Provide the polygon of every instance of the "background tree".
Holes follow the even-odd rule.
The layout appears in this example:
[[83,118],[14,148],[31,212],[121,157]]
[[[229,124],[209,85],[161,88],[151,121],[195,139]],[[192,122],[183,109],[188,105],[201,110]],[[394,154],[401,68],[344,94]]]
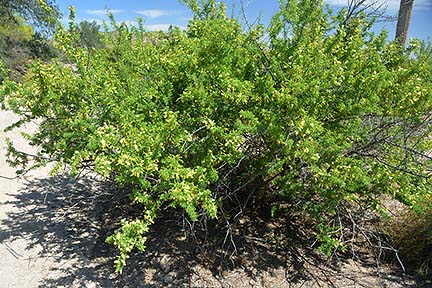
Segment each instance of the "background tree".
[[[9,69],[10,75],[15,79],[19,79],[21,75],[25,73],[27,60],[37,57],[46,58],[50,58],[55,54],[51,44],[47,37],[54,28],[56,21],[60,14],[59,9],[55,6],[53,1],[31,0],[0,0],[0,60],[4,62],[3,66]],[[35,33],[33,27],[37,27],[39,31]],[[0,79],[3,79],[4,74]]]
[[17,22],[16,17],[18,15],[27,22],[36,27],[43,29],[52,29],[55,25],[55,21],[60,15],[59,8],[55,5],[55,1],[51,0],[0,0],[0,26],[9,23],[13,23]]
[[372,0],[374,1],[366,0],[349,0],[346,8],[347,12],[345,18],[344,23],[347,23],[351,19],[356,18],[360,16],[363,17],[365,16],[369,18],[374,18],[376,22],[393,21],[397,19],[386,14],[387,7],[385,1],[379,0]]
[[101,39],[100,30],[100,25],[98,25],[96,21],[94,21],[90,22],[85,20],[80,22],[77,27],[79,33],[80,39],[80,45],[89,49],[93,48],[97,48],[98,49],[103,47],[103,43]]
[[408,32],[411,18],[412,11],[414,3],[414,0],[400,0],[400,9],[399,9],[397,25],[396,30],[396,34],[395,39],[403,46],[406,42]]

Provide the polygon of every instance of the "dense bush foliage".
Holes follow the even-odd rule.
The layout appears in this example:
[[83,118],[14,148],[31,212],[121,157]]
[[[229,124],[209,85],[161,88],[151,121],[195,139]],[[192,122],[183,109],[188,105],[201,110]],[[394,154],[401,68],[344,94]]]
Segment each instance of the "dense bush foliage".
[[122,220],[121,228],[107,239],[121,250],[116,269],[121,271],[128,255],[134,248],[145,249],[145,233],[165,205],[183,208],[193,221],[205,216],[220,217],[225,205],[235,206],[240,210],[253,203],[253,199],[294,203],[316,219],[316,228],[324,253],[345,246],[326,222],[341,202],[353,202],[377,207],[379,195],[388,194],[418,209],[417,200],[430,192],[429,176],[430,162],[429,149],[432,66],[430,47],[413,40],[407,50],[388,40],[385,31],[376,36],[371,32],[369,20],[358,17],[347,20],[346,10],[334,15],[315,0],[281,1],[280,11],[275,14],[269,27],[258,26],[246,32],[237,20],[227,17],[224,6],[213,1],[186,1],[195,15],[185,32],[173,27],[166,33],[153,33],[113,22],[114,32],[104,33],[104,47],[90,53],[79,45],[79,29],[71,22],[69,29],[60,28],[54,41],[69,65],[56,60],[52,63],[34,62],[23,83],[6,82],[1,89],[4,105],[22,117],[17,126],[36,119],[40,131],[28,137],[31,143],[40,147],[38,157],[31,160],[11,146],[12,164],[40,165],[54,160],[57,171],[67,164],[74,174],[86,167],[132,189],[131,200],[143,206],[142,218]]

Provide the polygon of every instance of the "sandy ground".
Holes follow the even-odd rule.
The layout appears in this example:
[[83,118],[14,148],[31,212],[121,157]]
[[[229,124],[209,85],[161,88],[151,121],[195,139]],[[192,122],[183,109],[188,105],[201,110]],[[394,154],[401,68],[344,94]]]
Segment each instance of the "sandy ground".
[[[34,152],[16,131],[6,133],[2,130],[18,118],[10,112],[0,111],[0,260],[0,288],[69,287],[334,287],[432,287],[431,283],[421,284],[417,283],[414,278],[396,273],[385,266],[378,268],[370,263],[357,263],[349,259],[336,267],[325,267],[320,263],[314,264],[312,258],[306,261],[295,259],[289,248],[279,251],[271,251],[259,243],[253,243],[244,263],[235,268],[222,271],[216,267],[212,267],[205,255],[193,244],[183,236],[182,232],[170,226],[169,222],[154,225],[154,230],[149,238],[147,253],[134,253],[122,275],[113,273],[114,248],[104,243],[104,239],[113,229],[118,219],[112,219],[123,213],[107,184],[89,176],[77,180],[59,176],[49,177],[47,168],[29,172],[25,177],[16,178],[14,171],[6,162],[5,149],[5,138],[10,137],[19,149],[29,152]],[[24,131],[32,131],[34,127],[28,126]]]
[[[18,204],[20,197],[21,190],[25,188],[27,183],[32,180],[47,177],[48,169],[41,169],[28,173],[25,177],[17,178],[14,169],[9,166],[6,161],[6,149],[5,141],[6,137],[12,139],[18,148],[28,152],[35,152],[26,143],[18,131],[14,131],[6,133],[2,130],[17,119],[16,115],[10,112],[0,111],[0,141],[1,145],[0,160],[0,257],[2,260],[0,267],[0,287],[37,287],[38,283],[56,266],[64,264],[62,260],[55,257],[55,255],[48,255],[44,256],[42,252],[43,248],[40,244],[33,244],[31,238],[33,235],[21,227],[17,227],[13,215],[26,214],[32,207]],[[35,128],[30,125],[25,128],[26,132]],[[35,227],[28,227],[30,232]],[[43,229],[43,227],[39,227],[36,229]],[[45,197],[42,193],[40,196]],[[30,225],[33,223],[26,223]]]
[[[9,166],[6,160],[6,148],[5,139],[10,138],[17,149],[34,154],[35,149],[29,146],[18,131],[4,132],[4,128],[18,119],[12,112],[0,110],[0,233],[0,288],[60,287],[116,287],[112,285],[102,285],[112,274],[112,257],[108,258],[111,263],[105,263],[107,268],[102,280],[95,280],[93,270],[98,264],[97,258],[92,258],[93,262],[89,264],[89,250],[94,249],[95,243],[94,238],[96,234],[93,223],[89,223],[89,215],[82,213],[92,199],[91,193],[96,185],[90,179],[80,180],[72,179],[65,177],[49,177],[49,168],[42,168],[31,171],[21,177],[16,177],[15,170]],[[19,130],[27,132],[31,132],[36,129],[36,125],[28,125]]]

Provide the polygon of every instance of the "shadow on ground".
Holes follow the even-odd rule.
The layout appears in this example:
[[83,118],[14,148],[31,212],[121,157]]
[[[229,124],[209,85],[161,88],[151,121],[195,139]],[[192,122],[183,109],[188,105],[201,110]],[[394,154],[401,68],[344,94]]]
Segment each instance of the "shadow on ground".
[[[158,287],[166,286],[177,287],[301,287],[338,287],[371,287],[367,278],[375,279],[380,276],[380,287],[418,287],[419,283],[410,282],[392,274],[367,268],[362,275],[357,272],[351,274],[341,265],[329,265],[311,249],[305,248],[311,243],[301,244],[303,238],[293,225],[286,227],[270,226],[258,217],[251,216],[233,239],[239,254],[234,261],[223,261],[207,248],[199,245],[200,241],[186,233],[181,222],[183,218],[180,212],[170,211],[155,223],[147,241],[148,247],[146,253],[134,253],[128,261],[128,264],[121,275],[114,273],[113,263],[116,249],[103,241],[118,227],[119,219],[129,216],[139,215],[139,206],[131,210],[126,193],[116,189],[108,184],[86,176],[78,180],[59,176],[27,182],[25,186],[10,204],[18,208],[2,223],[10,229],[0,233],[0,242],[25,237],[28,241],[28,247],[41,246],[40,256],[55,259],[54,264],[46,277],[39,283],[39,287]],[[271,241],[262,237],[263,233],[274,236],[276,243],[280,235],[290,235],[292,241],[279,246],[269,245]],[[390,286],[393,282],[402,286]],[[304,247],[298,250],[299,245]]]

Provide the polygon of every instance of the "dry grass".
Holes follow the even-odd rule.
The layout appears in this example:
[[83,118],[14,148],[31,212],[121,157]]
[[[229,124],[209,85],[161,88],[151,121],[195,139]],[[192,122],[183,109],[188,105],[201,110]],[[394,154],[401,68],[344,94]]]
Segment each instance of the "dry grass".
[[[423,213],[418,213],[410,209],[401,205],[397,205],[397,209],[392,209],[393,215],[387,220],[383,222],[383,229],[385,233],[389,235],[394,245],[399,251],[399,255],[405,266],[409,269],[414,269],[419,275],[430,275],[432,272],[432,206],[429,204]],[[427,199],[426,203],[432,203],[431,199]]]

